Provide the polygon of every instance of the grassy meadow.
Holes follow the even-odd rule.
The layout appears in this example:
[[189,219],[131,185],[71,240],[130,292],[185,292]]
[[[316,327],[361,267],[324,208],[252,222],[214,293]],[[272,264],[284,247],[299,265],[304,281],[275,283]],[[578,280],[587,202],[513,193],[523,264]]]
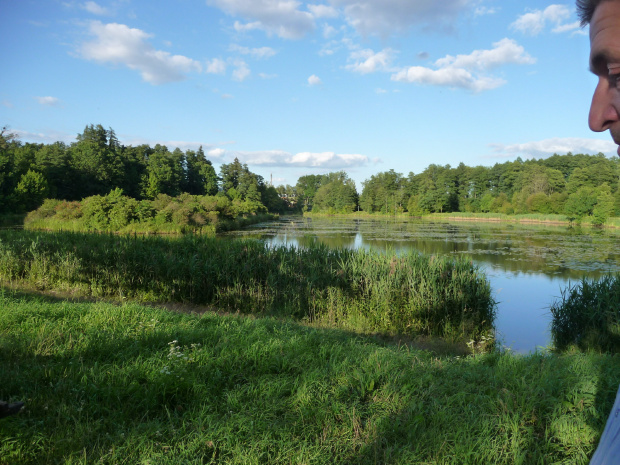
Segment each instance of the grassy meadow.
[[526,356],[497,353],[462,356],[439,355],[338,329],[310,328],[291,321],[233,315],[185,314],[137,304],[79,303],[5,290],[0,292],[0,399],[26,401],[26,409],[18,415],[0,420],[0,465],[43,464],[413,464],[587,464],[601,434],[620,379],[620,358],[611,355],[538,353]]

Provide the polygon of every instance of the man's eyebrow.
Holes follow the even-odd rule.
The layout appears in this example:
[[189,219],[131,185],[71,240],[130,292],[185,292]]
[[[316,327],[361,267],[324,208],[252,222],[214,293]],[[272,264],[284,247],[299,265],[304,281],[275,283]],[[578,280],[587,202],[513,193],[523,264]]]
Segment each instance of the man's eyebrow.
[[602,50],[592,55],[590,59],[589,69],[594,75],[608,72],[610,66],[617,67],[620,63],[620,57],[616,54],[611,54],[606,50]]
[[601,51],[595,54],[590,57],[589,69],[594,75],[607,71],[607,63],[609,62],[608,57],[606,53]]

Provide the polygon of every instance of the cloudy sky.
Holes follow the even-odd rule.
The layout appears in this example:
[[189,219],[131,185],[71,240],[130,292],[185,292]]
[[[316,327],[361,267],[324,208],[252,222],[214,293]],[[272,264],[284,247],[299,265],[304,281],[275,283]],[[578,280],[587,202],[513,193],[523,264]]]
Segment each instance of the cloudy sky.
[[588,71],[588,30],[579,28],[573,2],[553,3],[540,0],[259,0],[0,0],[0,41],[3,45],[0,79],[0,126],[7,126],[25,142],[73,141],[88,123],[113,128],[124,145],[165,143],[171,150],[203,147],[216,168],[237,158],[273,184],[294,184],[300,176],[344,169],[358,184],[379,171],[420,172],[431,163],[475,166],[568,152],[616,154],[608,135],[589,132],[587,114],[595,79]]

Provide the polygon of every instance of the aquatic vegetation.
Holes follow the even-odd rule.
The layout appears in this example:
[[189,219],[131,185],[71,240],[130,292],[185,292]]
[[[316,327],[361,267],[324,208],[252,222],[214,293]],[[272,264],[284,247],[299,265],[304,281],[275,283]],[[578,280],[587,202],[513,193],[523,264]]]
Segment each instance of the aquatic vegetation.
[[572,347],[576,347],[581,350],[603,352],[620,352],[620,275],[608,275],[598,280],[583,279],[578,283],[565,289],[562,294],[561,300],[554,303],[550,310],[553,317],[551,331],[554,344],[558,350],[566,350]]
[[0,279],[6,282],[25,283],[40,289],[61,289],[96,296],[107,296],[145,301],[175,301],[214,306],[223,311],[298,318],[361,331],[432,335],[454,339],[475,339],[492,332],[496,309],[489,283],[484,274],[465,257],[450,258],[424,255],[413,252],[397,256],[362,250],[332,249],[320,244],[310,244],[302,249],[289,246],[268,246],[261,242],[249,240],[226,241],[202,236],[186,236],[175,238],[54,233],[0,231]]

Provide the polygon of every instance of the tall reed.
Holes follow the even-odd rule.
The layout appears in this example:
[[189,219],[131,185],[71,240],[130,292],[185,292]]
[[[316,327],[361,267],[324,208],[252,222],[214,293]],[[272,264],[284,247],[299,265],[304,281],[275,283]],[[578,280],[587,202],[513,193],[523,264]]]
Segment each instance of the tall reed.
[[571,347],[576,347],[580,350],[602,352],[620,352],[620,275],[609,275],[597,280],[583,279],[578,283],[563,290],[561,300],[554,303],[550,309],[553,318],[551,329],[552,336],[555,347],[559,350],[565,350]]
[[359,330],[434,335],[452,338],[475,338],[492,330],[495,316],[495,306],[488,281],[481,271],[465,258],[450,259],[412,253],[402,256],[388,256],[377,252],[334,249],[318,244],[302,249],[284,246],[269,247],[260,242],[243,240],[229,241],[197,236],[173,238],[55,233],[0,231],[0,280],[26,283],[41,289],[65,289],[96,296],[110,296],[148,301],[175,301],[214,306],[225,311],[293,317]]

